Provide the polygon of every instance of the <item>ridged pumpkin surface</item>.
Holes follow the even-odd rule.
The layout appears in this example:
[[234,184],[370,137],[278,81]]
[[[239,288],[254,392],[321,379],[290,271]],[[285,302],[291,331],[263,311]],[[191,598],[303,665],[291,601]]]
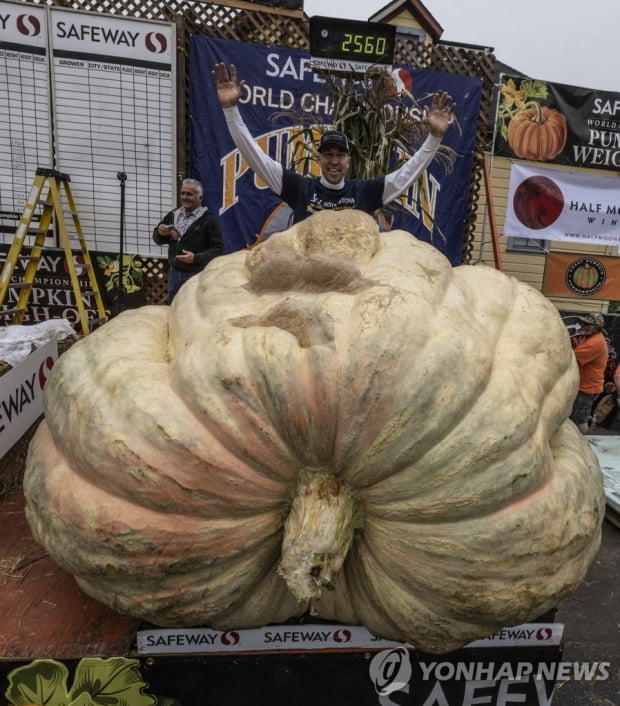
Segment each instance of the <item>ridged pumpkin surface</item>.
[[[253,627],[284,620],[309,608],[326,619],[364,624],[375,634],[412,643],[427,651],[446,652],[503,627],[536,618],[577,588],[598,549],[605,502],[598,460],[568,417],[579,377],[565,326],[554,307],[536,290],[485,266],[452,267],[438,251],[401,231],[380,235],[372,218],[357,211],[320,213],[251,250],[221,257],[183,287],[172,307],[154,306],[126,311],[62,354],[45,389],[45,418],[31,444],[25,480],[28,519],[35,535],[56,561],[74,574],[83,590],[117,610],[166,626],[208,625],[218,629]],[[316,596],[303,593],[315,584]]]

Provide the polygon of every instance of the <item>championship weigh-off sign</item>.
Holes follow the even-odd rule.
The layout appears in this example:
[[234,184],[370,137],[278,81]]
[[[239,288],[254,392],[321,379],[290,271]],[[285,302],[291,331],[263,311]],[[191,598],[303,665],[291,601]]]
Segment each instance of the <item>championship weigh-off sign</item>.
[[[251,133],[263,150],[286,167],[292,167],[293,147],[290,140],[297,127],[293,114],[304,115],[330,125],[333,102],[324,85],[326,79],[313,71],[310,52],[201,36],[191,36],[190,61],[191,171],[205,185],[205,203],[217,215],[223,229],[227,251],[239,250],[255,242],[258,235],[287,229],[291,212],[251,171],[236,149],[228,132],[210,72],[216,63],[235,64],[239,78],[247,83],[238,108]],[[454,99],[459,128],[451,127],[442,142],[458,154],[453,173],[446,174],[443,165],[433,162],[420,179],[405,195],[401,210],[395,214],[391,229],[404,229],[441,250],[454,265],[461,262],[482,82],[475,78],[428,70],[413,70],[396,66],[391,69],[397,85],[407,89],[419,103],[426,105],[435,91],[445,89]],[[411,101],[411,110],[420,111]]]
[[[80,325],[80,318],[65,256],[64,250],[49,248],[40,258],[23,323],[35,324],[54,319],[64,318],[73,326]],[[107,315],[111,316],[113,311],[117,311],[120,305],[124,308],[133,308],[144,305],[146,301],[143,286],[143,260],[139,256],[123,254],[122,296],[119,300],[120,275],[118,253],[90,251],[95,276]],[[80,254],[74,253],[74,262],[80,287],[80,295],[89,321],[95,321],[99,316],[86,268]],[[19,260],[11,280],[15,286],[9,289],[5,305],[10,308],[16,305],[19,294],[18,286],[23,281],[27,264],[27,260]],[[0,269],[4,264],[9,249],[8,245],[0,244]],[[30,255],[30,248],[24,248],[24,255]]]
[[508,157],[580,167],[617,171],[620,167],[620,94],[600,91],[502,74],[500,86],[494,154]]

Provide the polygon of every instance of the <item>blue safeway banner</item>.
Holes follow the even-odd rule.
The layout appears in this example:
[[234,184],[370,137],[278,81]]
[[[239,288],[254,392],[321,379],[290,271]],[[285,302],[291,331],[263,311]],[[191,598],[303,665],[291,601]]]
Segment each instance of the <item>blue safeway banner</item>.
[[[330,124],[331,100],[320,75],[313,73],[307,51],[193,35],[191,40],[190,63],[190,174],[204,183],[205,203],[217,216],[223,228],[227,253],[239,250],[255,242],[257,237],[288,227],[289,210],[247,166],[231,141],[210,73],[216,63],[234,64],[246,87],[239,109],[251,133],[271,156],[281,161],[285,167],[291,167],[289,139],[298,125],[291,117],[292,113],[319,114],[325,126]],[[442,164],[435,160],[416,185],[412,186],[406,196],[403,209],[394,218],[390,228],[406,230],[422,240],[432,243],[445,254],[454,266],[461,263],[481,91],[481,80],[437,71],[394,67],[393,72],[398,81],[411,92],[420,106],[428,104],[434,91],[446,90],[456,103],[457,125],[451,126],[443,142],[458,154],[453,171],[447,175]]]

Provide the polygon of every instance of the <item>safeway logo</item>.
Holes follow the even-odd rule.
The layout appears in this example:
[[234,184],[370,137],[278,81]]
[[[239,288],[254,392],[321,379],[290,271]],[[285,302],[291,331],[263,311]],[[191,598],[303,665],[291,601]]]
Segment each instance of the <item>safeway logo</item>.
[[335,642],[342,643],[346,643],[351,641],[351,632],[346,629],[340,629],[334,631],[333,638]]
[[398,68],[391,71],[392,76],[395,82],[395,90],[398,92],[405,91],[409,93],[413,93],[413,76],[410,71],[404,68]]
[[551,639],[553,635],[553,631],[549,628],[540,628],[536,633],[536,639],[540,641],[547,641]]
[[159,32],[148,32],[145,36],[145,46],[150,53],[161,54],[167,51],[168,47],[168,41],[165,35]]
[[55,362],[54,357],[49,356],[40,364],[38,372],[38,376],[40,389],[43,390],[49,376],[49,374],[53,367]]
[[239,643],[240,639],[239,633],[235,631],[228,631],[221,634],[220,639],[222,644],[229,646],[236,645]]
[[39,20],[36,16],[26,14],[18,15],[17,22],[17,29],[20,34],[30,37],[37,37],[41,32],[41,24]]

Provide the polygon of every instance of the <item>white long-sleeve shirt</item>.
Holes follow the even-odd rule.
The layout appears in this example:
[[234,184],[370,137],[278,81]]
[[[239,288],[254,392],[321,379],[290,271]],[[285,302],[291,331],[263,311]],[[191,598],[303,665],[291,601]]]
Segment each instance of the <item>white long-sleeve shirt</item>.
[[[285,188],[283,166],[264,152],[251,135],[236,106],[224,109],[225,119],[235,145],[250,167],[278,196],[282,196]],[[381,203],[375,204],[373,210],[389,203],[399,196],[415,182],[430,163],[437,152],[442,139],[429,135],[419,149],[398,169],[379,178],[383,181]],[[345,190],[347,180],[343,179],[339,184],[332,185],[321,176],[318,180],[322,188],[335,193]],[[377,182],[370,178],[369,180],[354,180],[360,184]],[[290,205],[295,211],[295,205]]]

